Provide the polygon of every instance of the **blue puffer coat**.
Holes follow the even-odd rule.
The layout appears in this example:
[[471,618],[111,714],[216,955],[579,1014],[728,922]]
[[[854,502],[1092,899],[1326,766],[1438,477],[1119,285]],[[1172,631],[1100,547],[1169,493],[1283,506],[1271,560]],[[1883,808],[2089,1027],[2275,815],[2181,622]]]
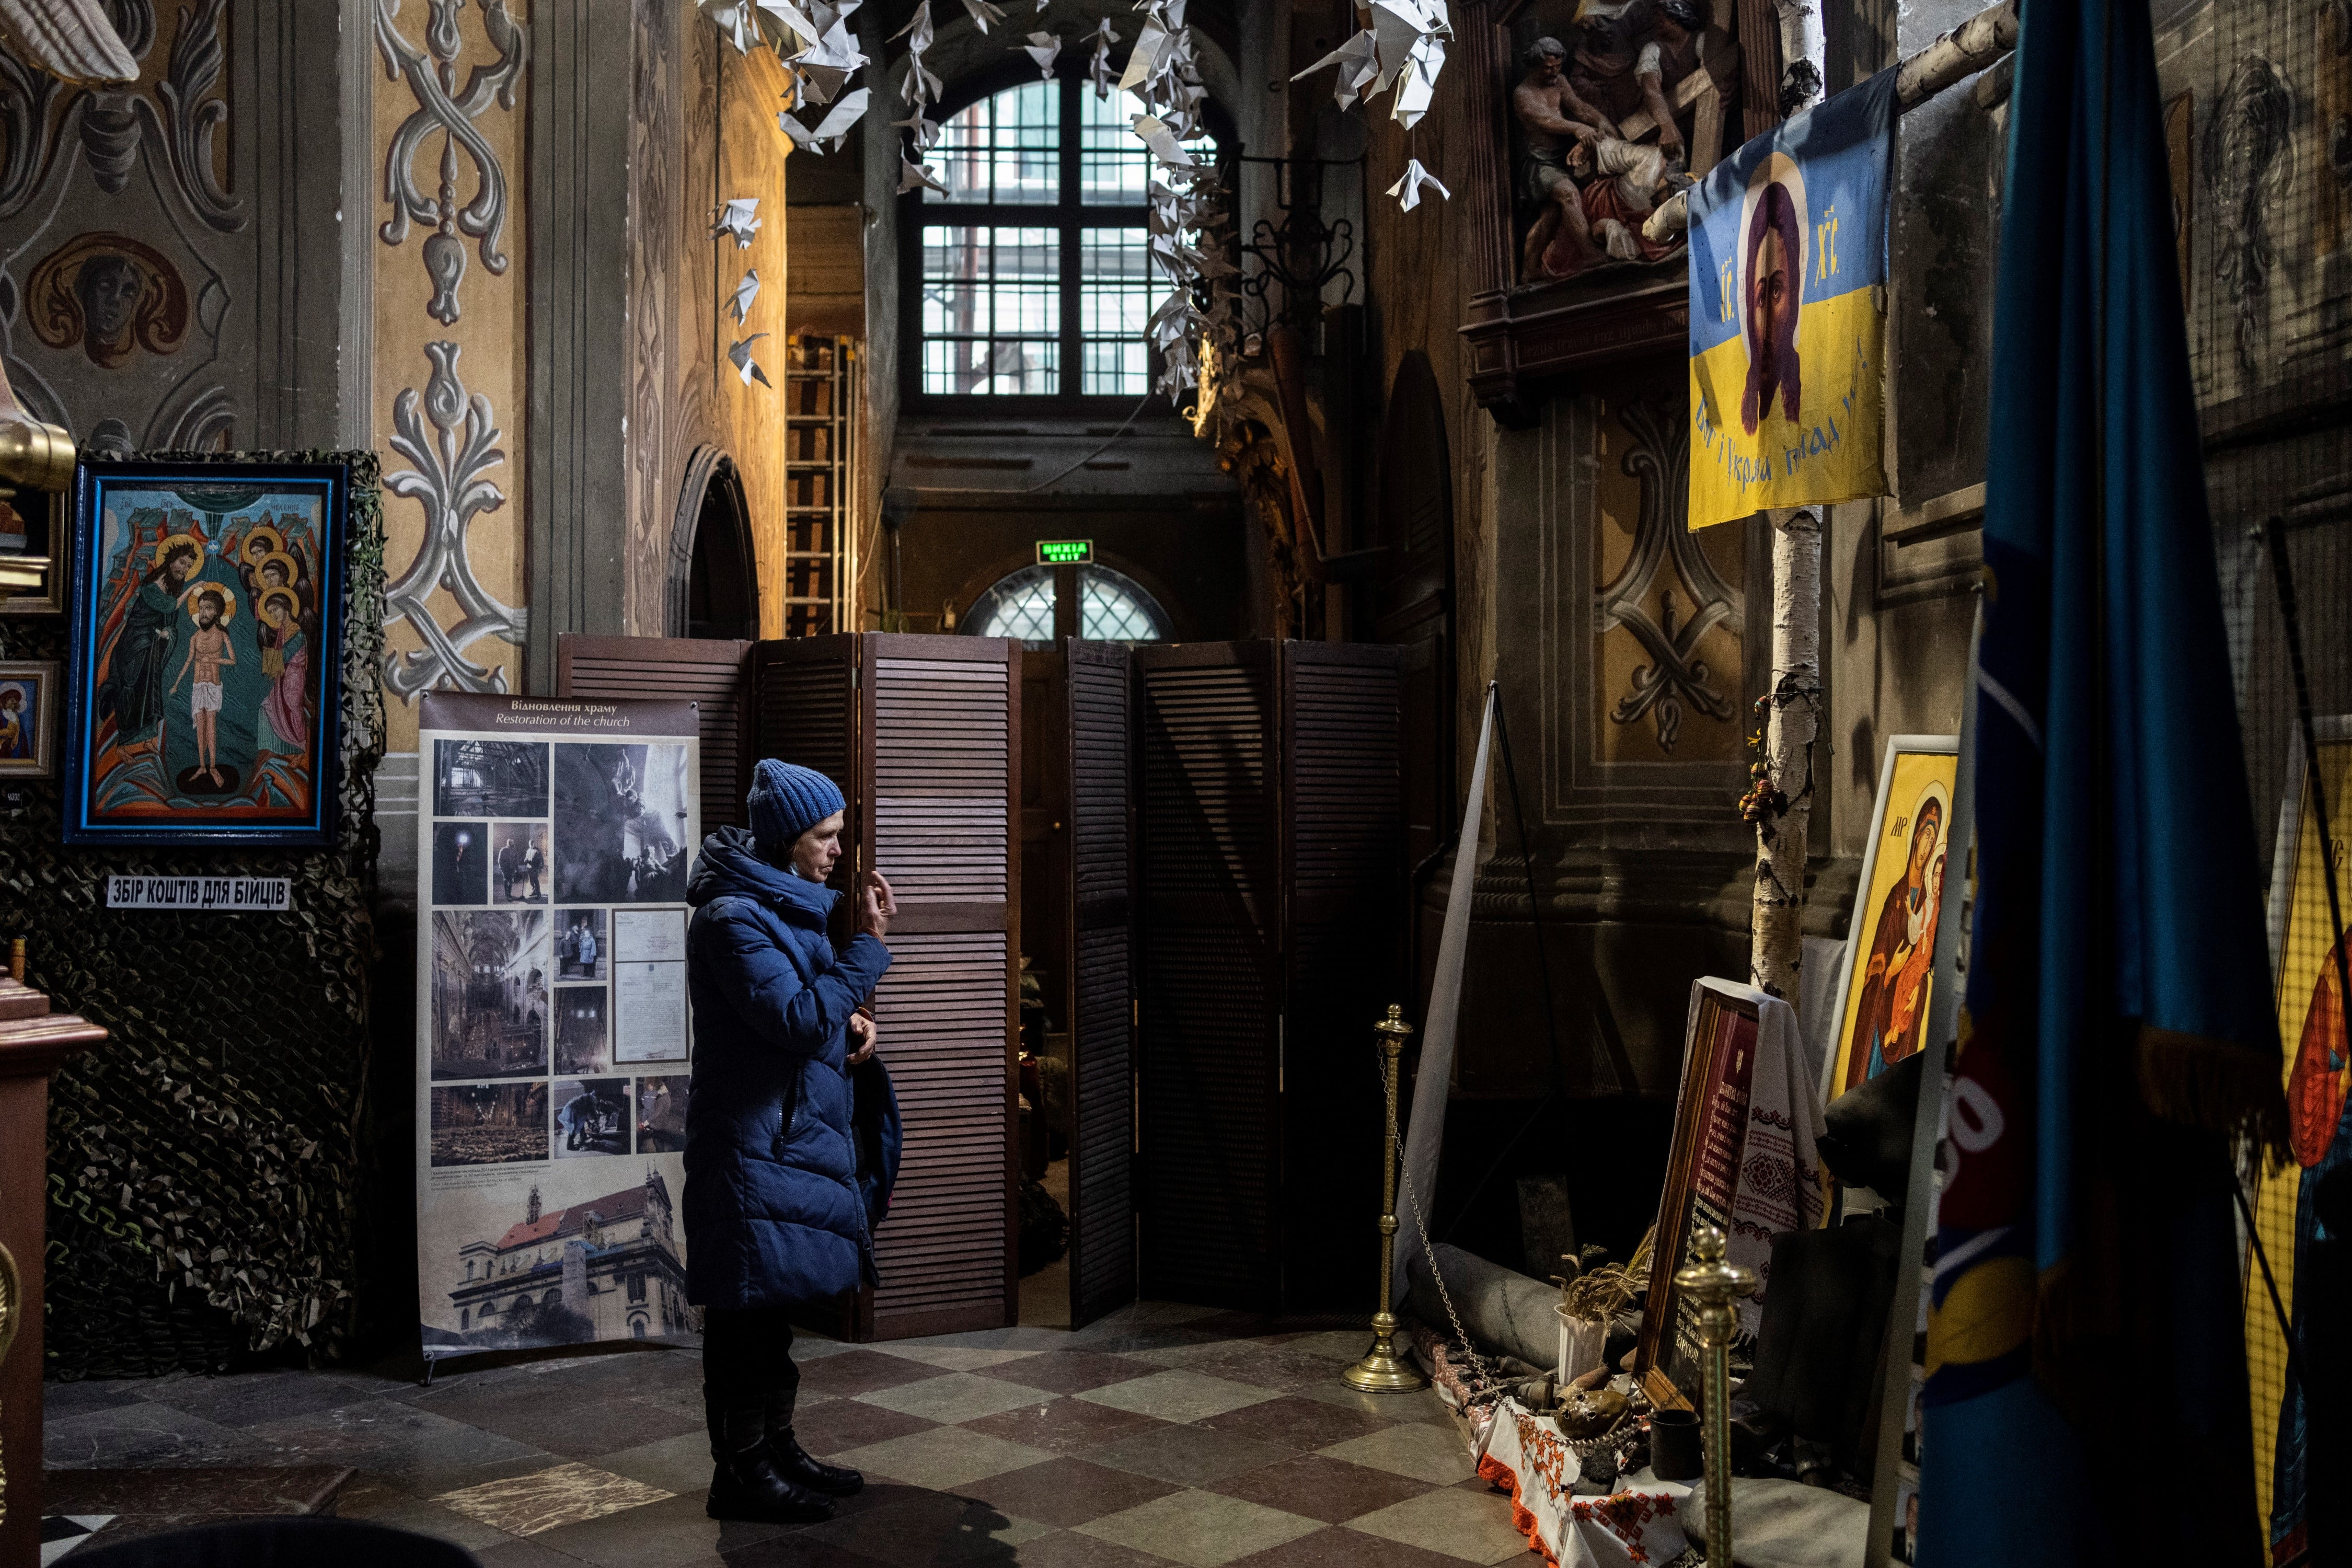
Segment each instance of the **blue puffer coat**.
[[689,879],[688,981],[693,1011],[694,1053],[688,1117],[683,1216],[687,1233],[688,1300],[727,1310],[826,1299],[874,1279],[871,1237],[898,1159],[898,1125],[887,1077],[869,1089],[864,1158],[851,1127],[856,1095],[845,1067],[847,1021],[889,964],[889,952],[878,938],[862,932],[836,955],[825,922],[840,894],[760,859],[749,831],[729,827],[709,837]]

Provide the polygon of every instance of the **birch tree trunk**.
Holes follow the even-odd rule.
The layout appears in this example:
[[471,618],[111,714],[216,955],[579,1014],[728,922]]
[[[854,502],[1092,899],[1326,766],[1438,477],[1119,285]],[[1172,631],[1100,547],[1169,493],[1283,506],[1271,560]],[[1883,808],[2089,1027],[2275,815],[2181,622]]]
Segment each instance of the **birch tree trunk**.
[[1768,698],[1763,779],[1749,798],[1759,837],[1751,926],[1751,980],[1757,986],[1794,1002],[1798,990],[1814,745],[1819,734],[1822,689],[1819,649],[1822,523],[1815,510],[1773,512],[1771,689]]

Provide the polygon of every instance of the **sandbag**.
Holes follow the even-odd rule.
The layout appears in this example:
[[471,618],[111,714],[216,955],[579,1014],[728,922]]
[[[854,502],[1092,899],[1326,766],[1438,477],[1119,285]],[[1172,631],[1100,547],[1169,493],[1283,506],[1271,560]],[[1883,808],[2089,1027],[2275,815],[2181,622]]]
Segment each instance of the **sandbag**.
[[[1852,1568],[1866,1560],[1870,1505],[1829,1489],[1784,1479],[1735,1477],[1732,1481],[1731,1515],[1734,1554],[1742,1568]],[[1681,1510],[1684,1528],[1695,1542],[1704,1543],[1706,1530],[1705,1510],[1696,1495]]]
[[[1540,1368],[1553,1365],[1558,1351],[1559,1320],[1553,1309],[1560,1297],[1556,1288],[1441,1242],[1433,1247],[1464,1330],[1474,1337],[1481,1352],[1509,1354]],[[1406,1258],[1407,1305],[1414,1316],[1444,1334],[1451,1331],[1450,1321],[1424,1257],[1415,1252]]]

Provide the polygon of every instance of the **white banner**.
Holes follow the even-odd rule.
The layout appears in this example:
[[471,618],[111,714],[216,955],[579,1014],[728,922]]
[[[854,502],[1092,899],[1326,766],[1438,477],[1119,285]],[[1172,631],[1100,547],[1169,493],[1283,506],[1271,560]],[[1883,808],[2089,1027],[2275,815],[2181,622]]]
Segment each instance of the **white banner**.
[[424,700],[420,745],[417,996],[418,1253],[421,1331],[426,1356],[621,1338],[688,1340],[681,1198],[690,1033],[685,984],[686,877],[700,843],[698,707],[688,701],[577,701],[431,693]]

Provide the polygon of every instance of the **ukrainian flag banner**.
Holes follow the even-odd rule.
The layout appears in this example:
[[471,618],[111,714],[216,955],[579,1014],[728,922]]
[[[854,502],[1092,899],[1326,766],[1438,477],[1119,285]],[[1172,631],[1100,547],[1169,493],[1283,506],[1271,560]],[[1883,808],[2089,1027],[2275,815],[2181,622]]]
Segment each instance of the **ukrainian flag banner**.
[[1744,519],[1762,510],[1850,500],[1887,493],[1882,444],[1884,312],[1895,73],[1892,68],[1782,123],[1716,165],[1690,192],[1690,447],[1688,521],[1692,529]]

